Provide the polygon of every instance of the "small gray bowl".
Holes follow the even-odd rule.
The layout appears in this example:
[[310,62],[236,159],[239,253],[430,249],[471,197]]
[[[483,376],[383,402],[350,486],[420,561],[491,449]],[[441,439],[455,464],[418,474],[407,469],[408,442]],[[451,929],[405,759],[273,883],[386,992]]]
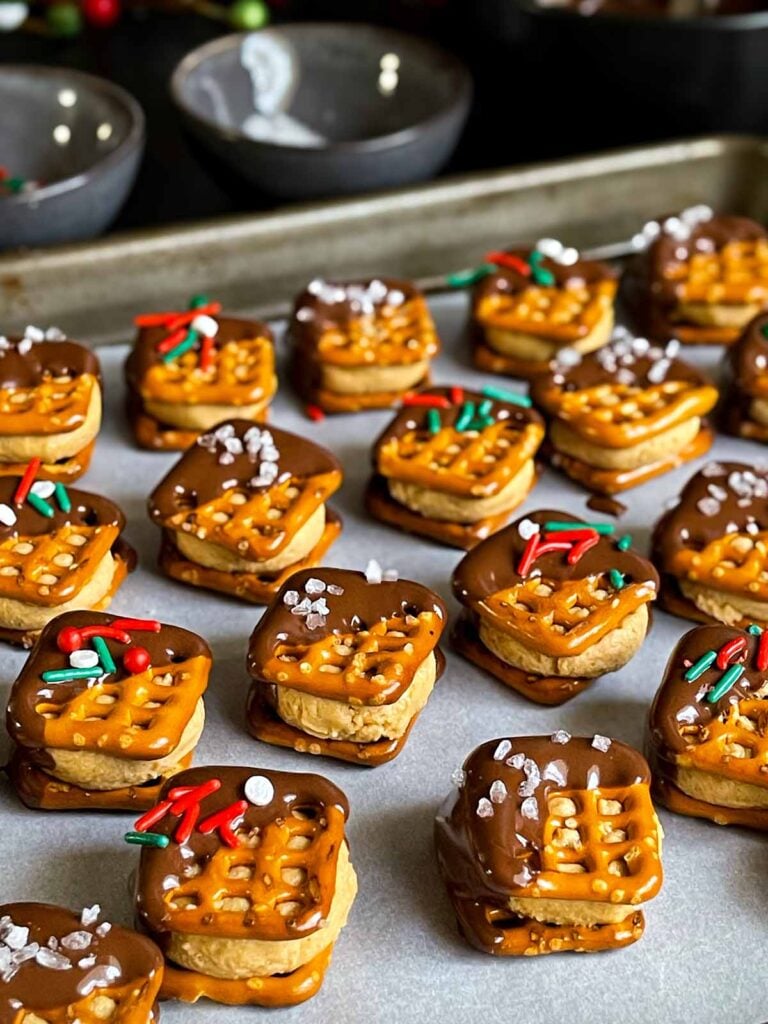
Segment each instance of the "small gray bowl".
[[471,76],[460,61],[429,42],[388,29],[365,24],[307,22],[217,38],[186,55],[171,78],[171,93],[193,135],[214,157],[261,190],[284,198],[303,198],[365,192],[430,178],[448,160],[456,145],[469,111],[472,93]]
[[89,238],[103,232],[117,215],[134,182],[144,147],[144,115],[138,103],[124,90],[109,82],[71,69],[30,65],[0,65],[0,162],[12,177],[21,177],[31,184],[25,191],[7,195],[0,190],[0,249],[46,245]]

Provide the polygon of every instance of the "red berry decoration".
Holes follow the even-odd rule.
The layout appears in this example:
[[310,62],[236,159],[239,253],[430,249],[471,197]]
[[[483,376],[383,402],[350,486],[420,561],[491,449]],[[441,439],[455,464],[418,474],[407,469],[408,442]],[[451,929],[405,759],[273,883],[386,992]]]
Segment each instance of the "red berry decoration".
[[121,15],[121,8],[119,0],[82,0],[82,8],[84,16],[88,23],[95,27],[102,28],[108,27],[116,22]]
[[57,645],[60,651],[67,654],[80,650],[83,646],[83,638],[79,630],[76,627],[71,626],[61,629],[57,636]]
[[125,653],[123,657],[123,664],[126,671],[133,675],[142,673],[150,666],[151,662],[150,654],[146,648],[139,646],[131,646]]

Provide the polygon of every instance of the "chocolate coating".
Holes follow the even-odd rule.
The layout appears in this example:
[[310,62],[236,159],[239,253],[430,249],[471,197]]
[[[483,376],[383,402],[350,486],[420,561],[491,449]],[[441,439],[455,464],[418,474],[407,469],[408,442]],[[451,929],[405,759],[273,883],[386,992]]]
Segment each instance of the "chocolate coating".
[[125,526],[125,518],[119,507],[112,501],[102,496],[68,487],[67,491],[72,507],[69,512],[62,511],[54,497],[47,501],[55,513],[52,518],[40,514],[27,502],[15,504],[13,498],[19,482],[16,477],[0,477],[0,504],[11,506],[17,521],[12,525],[0,524],[0,543],[14,536],[36,537],[54,533],[70,524],[82,526],[116,526],[121,532]]
[[386,305],[385,298],[393,291],[401,293],[403,297],[400,305],[421,295],[412,282],[393,278],[368,278],[360,281],[348,282],[323,282],[329,290],[338,290],[338,301],[328,301],[319,293],[308,287],[296,297],[290,328],[290,341],[310,358],[317,355],[317,346],[324,332],[335,327],[344,327],[364,315],[360,303],[349,297],[348,290],[350,286],[368,291],[375,280],[379,281],[386,290],[378,301],[370,300],[374,309],[381,309]]
[[748,324],[739,340],[729,351],[728,360],[733,376],[735,386],[742,392],[750,396],[758,394],[764,395],[768,393],[768,319],[768,313],[761,313]]
[[100,378],[100,363],[94,352],[76,342],[67,339],[36,342],[23,354],[17,350],[21,337],[15,336],[8,339],[10,343],[10,348],[0,348],[0,388],[36,387],[47,379],[66,375],[76,377],[85,374]]
[[[85,998],[91,992],[98,996],[99,988],[95,983],[103,978],[107,967],[119,969],[119,975],[106,988],[114,988],[154,978],[163,968],[163,959],[159,950],[150,939],[113,924],[104,935],[97,934],[98,921],[88,925],[82,924],[80,914],[54,905],[29,902],[19,902],[0,905],[0,918],[9,917],[15,925],[29,929],[28,941],[46,947],[51,936],[57,940],[56,954],[65,957],[71,964],[70,969],[53,969],[39,965],[34,958],[24,962],[9,981],[0,981],[0,1024],[14,1024],[19,1018],[19,1008],[14,1008],[11,1001],[18,1000],[27,1012],[61,1011]],[[88,933],[90,940],[86,948],[69,949],[61,944],[60,939],[77,932]],[[79,967],[79,961],[95,955],[95,965]]]
[[[593,284],[603,280],[614,280],[618,273],[609,265],[600,261],[581,259],[570,265],[564,265],[546,257],[540,261],[541,268],[550,272],[554,276],[556,288],[564,288],[582,283]],[[532,278],[512,268],[502,267],[487,275],[479,281],[475,287],[473,302],[475,306],[485,296],[500,293],[519,293],[532,285]],[[527,262],[534,250],[530,247],[514,246],[504,251]]]

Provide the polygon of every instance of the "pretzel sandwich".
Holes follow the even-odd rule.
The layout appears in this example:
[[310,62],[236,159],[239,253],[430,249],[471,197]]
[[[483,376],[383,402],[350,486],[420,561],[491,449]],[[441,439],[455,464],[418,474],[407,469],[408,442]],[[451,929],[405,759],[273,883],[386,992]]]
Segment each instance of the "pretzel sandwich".
[[768,313],[761,313],[748,324],[741,336],[728,352],[728,362],[731,378],[730,387],[723,410],[723,427],[731,434],[764,443],[768,442]]
[[477,546],[461,560],[452,577],[453,593],[465,607],[452,632],[452,644],[459,653],[530,700],[543,704],[560,704],[579,693],[596,677],[618,670],[632,658],[643,643],[650,624],[649,604],[656,596],[658,577],[651,563],[631,550],[631,536],[613,537],[613,524],[585,524],[567,514],[548,510],[531,513]]
[[297,297],[289,333],[292,349],[292,375],[297,390],[306,400],[328,413],[340,413],[390,407],[409,390],[428,382],[430,361],[439,351],[440,345],[433,320],[424,297],[412,283],[400,280],[375,278],[353,283],[340,283],[315,280]]
[[324,503],[341,486],[342,466],[328,451],[309,440],[287,432],[239,419],[220,424],[210,433],[201,435],[153,491],[149,501],[150,518],[163,530],[159,563],[165,574],[184,583],[230,594],[249,602],[267,603],[293,570],[317,563],[341,530],[340,518]]
[[706,465],[687,482],[676,506],[665,514],[655,526],[652,541],[652,557],[662,576],[660,603],[666,611],[695,621],[745,627],[751,623],[768,624],[768,469],[736,462],[714,463]]
[[248,670],[253,679],[248,701],[247,715],[250,732],[258,739],[304,753],[320,754],[372,767],[393,759],[401,751],[443,668],[443,658],[437,646],[447,618],[446,606],[434,592],[411,581],[385,578],[377,563],[371,562],[366,574],[340,569],[304,570],[288,578],[254,631],[249,644]]
[[345,795],[321,776],[237,767],[207,767],[188,770],[164,786],[158,805],[140,818],[126,840],[143,844],[136,888],[138,918],[143,928],[158,942],[167,960],[161,996],[191,1003],[204,997],[228,1005],[290,1006],[305,1001],[319,990],[335,944],[356,895],[357,885],[344,832],[349,809]]
[[273,335],[266,325],[258,321],[221,316],[221,303],[208,301],[200,297],[188,311],[146,314],[137,317],[138,335],[125,367],[128,390],[128,415],[137,443],[143,448],[159,450],[185,450],[199,436],[227,418],[238,417],[253,421],[264,421],[277,388]]
[[0,476],[0,639],[28,648],[32,646],[43,627],[56,616],[74,609],[85,608],[100,610],[108,607],[114,594],[136,562],[135,551],[120,537],[126,521],[120,509],[108,499],[48,481],[33,481],[34,464],[30,464],[22,480]]
[[102,415],[102,395],[99,363],[95,354],[76,342],[68,340],[54,327],[46,331],[29,326],[22,337],[0,337],[0,475],[19,476],[31,459],[40,459],[40,478],[71,482],[83,475],[89,466]]
[[477,949],[496,956],[529,956],[564,951],[588,952],[627,946],[642,936],[645,919],[640,907],[658,893],[662,882],[661,849],[662,831],[650,799],[650,769],[636,750],[609,737],[573,738],[560,729],[550,737],[512,737],[484,743],[471,754],[454,777],[457,788],[436,817],[435,834],[438,862],[464,938]]
[[163,780],[188,766],[202,731],[205,716],[202,696],[207,686],[212,654],[205,641],[192,632],[153,620],[126,619],[107,614],[81,611],[64,614],[47,625],[11,690],[6,718],[8,731],[16,746],[8,772],[21,800],[30,807],[48,810],[83,809],[130,810],[151,805]]
[[544,435],[544,423],[526,396],[490,386],[479,392],[461,388],[434,387],[406,397],[398,414],[378,438],[373,451],[374,474],[366,493],[366,507],[372,516],[400,530],[425,536],[447,545],[467,549],[504,526],[513,510],[524,500],[536,481],[535,457]]
[[576,250],[566,249],[554,239],[541,240],[533,249],[514,249],[504,253],[489,254],[489,266],[495,266],[475,287],[472,305],[472,327],[475,364],[484,371],[529,379],[546,370],[548,363],[562,347],[568,346],[581,353],[594,351],[609,342],[614,323],[614,301],[617,289],[616,273],[605,264],[580,258]]
[[746,630],[720,624],[695,627],[679,641],[669,660],[651,709],[648,727],[648,755],[654,772],[654,793],[659,802],[678,813],[709,819],[719,824],[735,824],[768,831],[768,634],[753,624]]
[[100,920],[100,906],[86,907],[79,913],[44,903],[19,902],[0,905],[0,1024],[152,1024],[159,1019],[155,1002],[163,976],[163,959],[157,947],[148,939],[134,931]]
[[674,338],[688,344],[733,344],[752,318],[768,307],[768,235],[761,225],[744,217],[714,214],[708,207],[696,206],[676,215],[660,218],[645,225],[638,241],[644,250],[627,271],[624,289],[640,329],[655,341],[662,344]]
[[664,349],[622,331],[611,344],[583,358],[571,349],[563,349],[546,374],[539,375],[532,383],[531,393],[535,405],[551,418],[549,435],[552,464],[593,491],[610,495],[625,491],[707,452],[714,438],[703,417],[713,408],[719,396],[709,377],[677,357],[679,342],[670,342]]

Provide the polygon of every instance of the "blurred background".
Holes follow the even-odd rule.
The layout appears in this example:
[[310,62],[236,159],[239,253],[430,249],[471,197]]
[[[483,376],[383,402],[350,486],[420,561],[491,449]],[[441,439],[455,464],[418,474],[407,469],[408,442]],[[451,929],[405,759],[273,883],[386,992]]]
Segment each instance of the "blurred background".
[[[167,87],[174,68],[192,49],[229,31],[302,21],[363,21],[399,29],[442,45],[467,65],[475,82],[471,110],[457,147],[440,173],[445,174],[518,164],[655,140],[725,131],[765,133],[768,117],[768,16],[759,1],[733,0],[720,7],[669,0],[572,0],[538,7],[533,0],[303,0],[237,0],[233,10],[208,3],[168,0],[139,6],[129,0],[79,0],[75,3],[32,5],[27,21],[13,27],[12,7],[20,15],[20,4],[0,0],[4,29],[0,34],[0,65],[37,63],[79,69],[122,85],[145,109],[147,141],[137,180],[114,225],[117,230],[275,207],[285,200],[227,174],[185,131]],[[8,104],[0,104],[0,165],[7,166],[15,157],[3,139],[3,122],[9,115]]]

